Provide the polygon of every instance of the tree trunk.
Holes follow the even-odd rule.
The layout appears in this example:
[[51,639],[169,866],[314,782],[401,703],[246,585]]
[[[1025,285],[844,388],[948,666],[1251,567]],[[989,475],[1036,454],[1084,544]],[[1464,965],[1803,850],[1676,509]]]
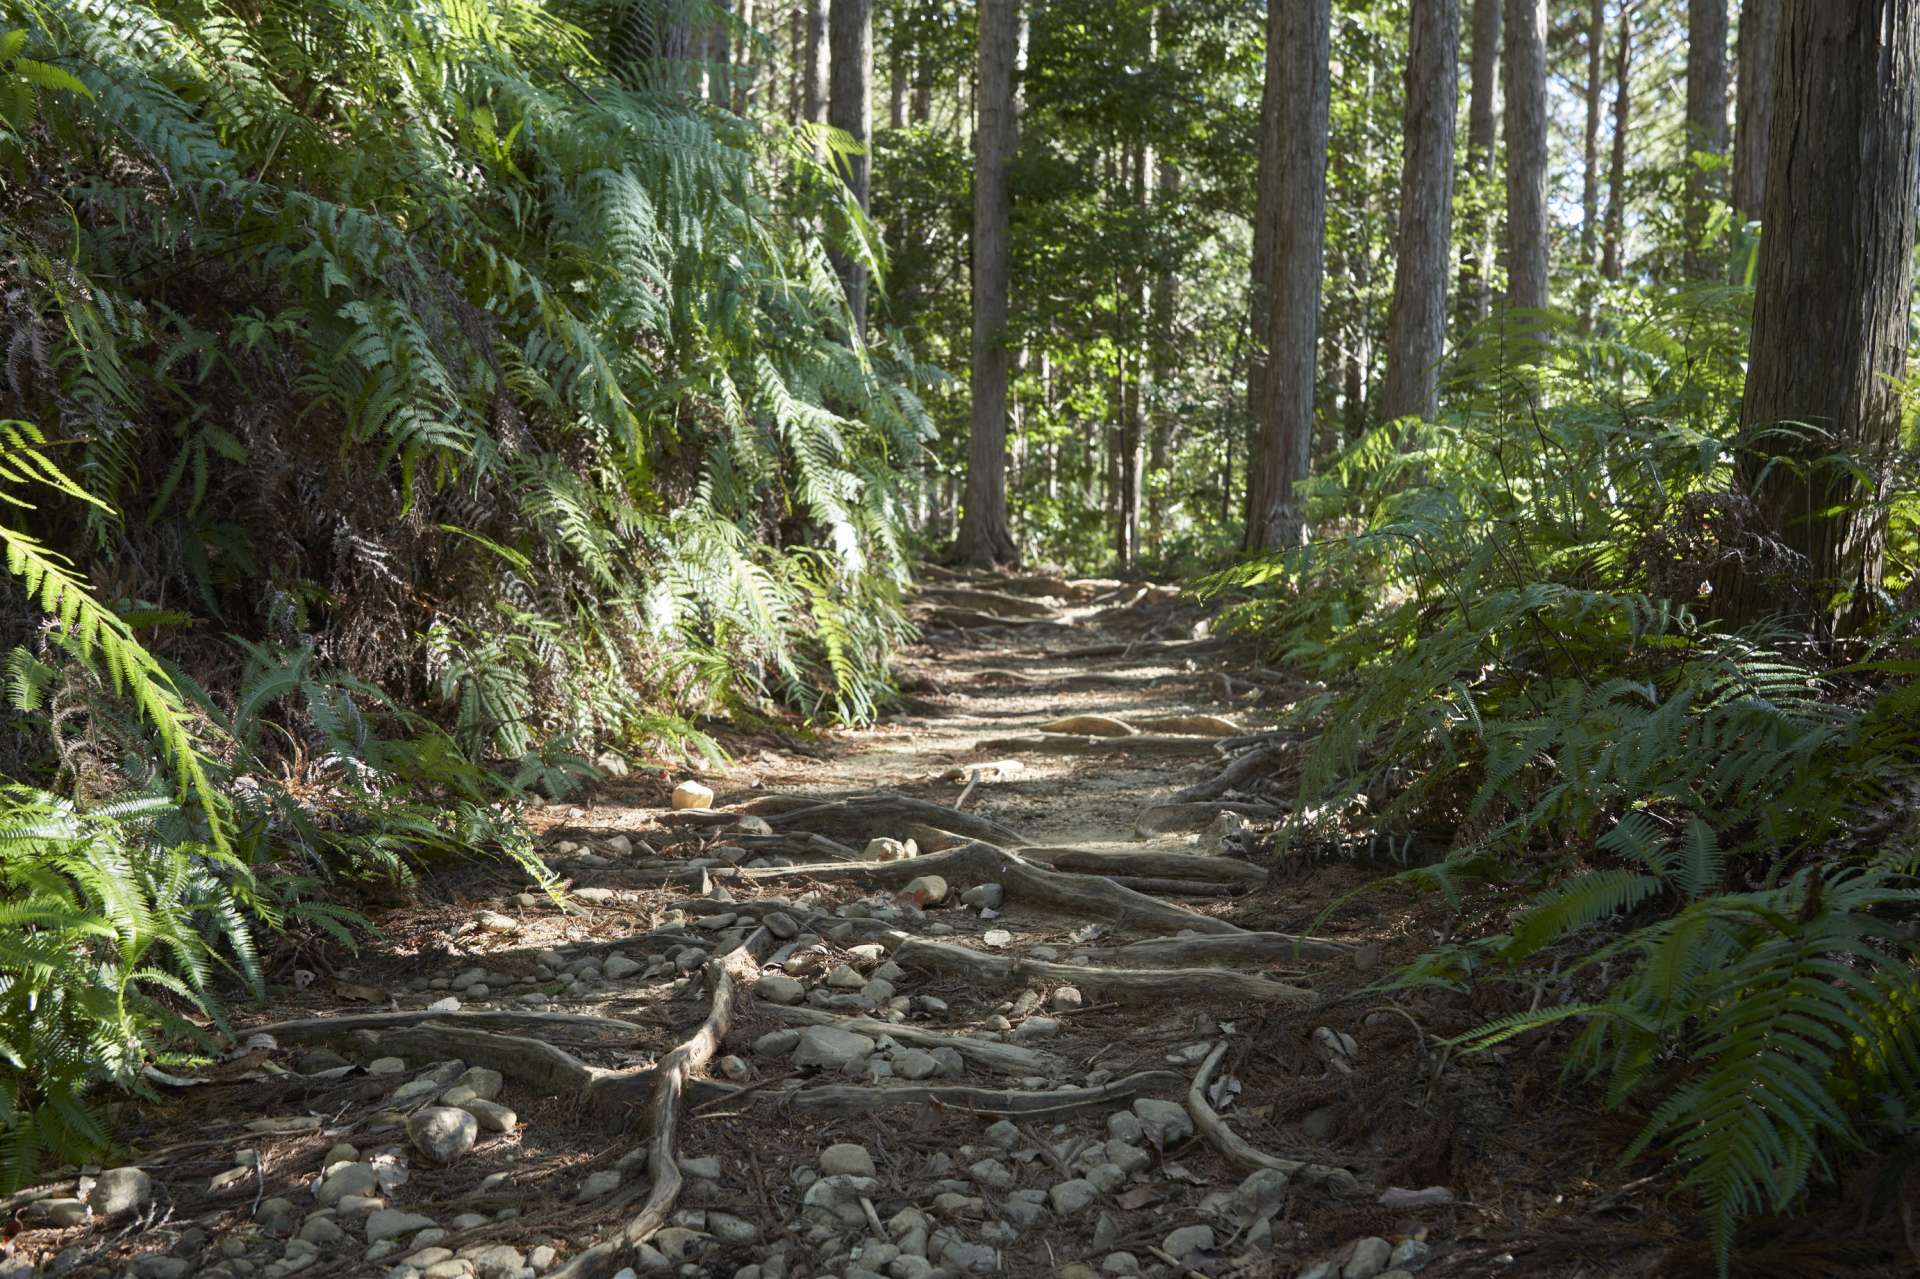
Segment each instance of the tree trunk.
[[622,82],[632,87],[662,88],[683,91],[696,87],[694,72],[697,52],[690,27],[665,0],[631,0],[620,15],[613,39],[613,57]]
[[1767,155],[1775,100],[1775,60],[1777,55],[1781,0],[1743,0],[1739,19],[1735,154],[1733,176],[1733,204],[1743,222],[1753,222],[1761,218],[1766,188]]
[[1613,134],[1608,177],[1608,192],[1601,271],[1606,279],[1617,281],[1623,276],[1623,242],[1625,223],[1625,185],[1631,112],[1632,24],[1632,3],[1621,3],[1614,66]]
[[[830,41],[828,0],[804,0],[806,7],[805,53],[802,65],[804,119],[809,125],[824,126],[827,122],[827,108],[829,89]],[[825,159],[826,151],[824,136],[816,132],[814,148],[816,158]]]
[[1583,165],[1581,251],[1583,264],[1591,268],[1598,265],[1600,172],[1600,135],[1603,110],[1605,62],[1604,51],[1606,32],[1606,0],[1591,0],[1586,34],[1587,74],[1585,89],[1585,125],[1583,137]]
[[[1724,596],[1736,618],[1789,607],[1817,628],[1854,626],[1876,606],[1883,576],[1892,455],[1899,441],[1900,401],[1910,315],[1920,137],[1920,0],[1787,0],[1782,16],[1774,126],[1771,135],[1750,361],[1740,425],[1750,442],[1739,458],[1739,473],[1763,529],[1796,557],[1789,591],[1750,564]],[[1844,452],[1845,466],[1828,460]]]
[[707,71],[710,101],[715,105],[724,109],[730,108],[732,100],[731,33],[727,20],[733,9],[733,0],[713,0],[715,8],[719,10],[720,18],[707,32]]
[[[843,156],[848,187],[862,211],[869,207],[870,155],[866,152],[871,136],[871,85],[872,67],[871,0],[830,0],[831,61],[828,124],[848,134],[861,151]],[[843,282],[851,314],[852,338],[857,344],[864,334],[866,318],[867,267],[855,258],[836,254],[835,266]]]
[[[1155,278],[1151,300],[1150,367],[1152,396],[1148,469],[1148,541],[1153,550],[1159,550],[1164,536],[1164,495],[1173,421],[1167,407],[1177,338],[1174,331],[1179,275],[1170,263]],[[1158,166],[1155,200],[1159,202],[1177,202],[1183,179],[1180,169],[1163,159]]]
[[[753,46],[750,39],[743,38],[735,43],[733,63],[733,110],[742,117],[750,113],[757,90],[756,71],[753,61]],[[755,20],[754,0],[738,0],[739,21],[744,29],[752,31]]]
[[1720,247],[1710,243],[1712,214],[1723,195],[1724,182],[1719,165],[1727,150],[1727,0],[1688,0],[1688,27],[1686,115],[1687,160],[1683,220],[1685,238],[1684,271],[1688,279],[1701,280],[1714,278],[1722,272]]
[[1495,254],[1494,233],[1497,222],[1492,209],[1492,180],[1498,136],[1498,79],[1502,21],[1502,0],[1473,0],[1467,171],[1472,181],[1472,221],[1465,231],[1457,302],[1463,330],[1486,319],[1491,307],[1491,269]]
[[1280,182],[1280,93],[1284,77],[1280,69],[1283,52],[1273,35],[1277,21],[1272,12],[1280,7],[1280,0],[1270,5],[1261,109],[1255,216],[1252,231],[1251,283],[1249,292],[1248,393],[1249,442],[1256,440],[1265,405],[1265,379],[1269,347],[1270,304],[1277,228],[1282,209]]
[[1269,348],[1260,431],[1250,469],[1250,515],[1245,542],[1251,550],[1273,550],[1300,544],[1306,525],[1296,488],[1308,472],[1313,428],[1316,355],[1324,253],[1330,86],[1330,0],[1278,0],[1269,7],[1269,44],[1280,56],[1267,62],[1269,74],[1280,73],[1275,175],[1286,198],[1276,220],[1268,325]]
[[909,58],[897,26],[889,50],[889,128],[896,130],[905,127],[908,92]]
[[1507,145],[1508,303],[1514,308],[1537,309],[1547,307],[1549,278],[1547,184],[1548,177],[1547,64],[1547,0],[1507,0],[1504,49],[1506,101],[1505,132]]
[[788,27],[788,48],[793,72],[790,84],[787,112],[789,124],[798,125],[804,117],[806,72],[806,20],[804,3],[796,3],[789,12]]
[[971,413],[966,493],[957,550],[960,563],[981,568],[1017,561],[1017,552],[1009,527],[1005,474],[1009,361],[1006,332],[1009,310],[1010,163],[1017,145],[1020,107],[1018,82],[1025,32],[1019,0],[981,0],[979,15],[979,124],[977,129],[972,254],[972,348],[970,373]]
[[1413,0],[1406,102],[1402,181],[1393,296],[1389,317],[1387,367],[1381,401],[1382,418],[1433,417],[1438,407],[1439,366],[1445,343],[1447,279],[1450,265],[1451,221],[1460,27],[1457,0]]

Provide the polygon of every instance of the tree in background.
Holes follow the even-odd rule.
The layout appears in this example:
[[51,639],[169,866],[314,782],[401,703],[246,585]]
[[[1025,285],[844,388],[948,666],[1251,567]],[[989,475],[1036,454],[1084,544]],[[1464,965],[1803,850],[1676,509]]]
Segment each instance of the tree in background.
[[1684,270],[1689,279],[1704,280],[1719,276],[1723,255],[1709,240],[1714,213],[1725,197],[1724,163],[1727,146],[1727,0],[1688,0],[1688,30],[1686,64],[1686,133],[1687,147],[1683,231],[1685,237]]
[[1767,156],[1776,94],[1775,65],[1778,48],[1781,0],[1743,0],[1740,10],[1737,44],[1737,93],[1735,148],[1733,168],[1732,206],[1743,221],[1756,221],[1762,216],[1766,187]]
[[1886,545],[1890,467],[1900,428],[1900,392],[1910,328],[1920,145],[1920,3],[1915,0],[1786,0],[1781,20],[1777,82],[1748,375],[1739,419],[1747,441],[1738,470],[1764,532],[1793,557],[1780,574],[1737,563],[1722,582],[1723,608],[1730,616],[1755,616],[1784,605],[1815,629],[1857,623],[1878,606]]
[[1547,99],[1547,0],[1507,0],[1504,27],[1505,138],[1507,149],[1507,232],[1508,302],[1514,308],[1545,309],[1549,300],[1548,140]]
[[1008,387],[1011,353],[1008,347],[1010,192],[1007,178],[1019,131],[1019,69],[1024,30],[1019,0],[982,0],[979,17],[979,119],[975,149],[972,251],[972,321],[971,408],[966,489],[957,553],[961,563],[977,566],[1016,562],[1018,555],[1009,527],[1006,482]]
[[[853,147],[838,158],[854,200],[863,212],[870,207],[871,84],[873,61],[871,0],[832,0],[830,19],[830,91],[827,123],[848,135]],[[860,256],[840,250],[834,263],[843,281],[856,341],[866,330],[868,271]]]
[[1468,216],[1462,223],[1467,235],[1461,251],[1458,312],[1464,328],[1485,320],[1490,312],[1492,292],[1491,284],[1497,222],[1492,205],[1498,141],[1499,54],[1502,36],[1502,0],[1473,0],[1468,131],[1466,162],[1469,198]]
[[1390,313],[1386,378],[1381,398],[1381,415],[1388,420],[1411,416],[1430,417],[1437,411],[1440,367],[1446,331],[1446,289],[1451,259],[1453,175],[1460,28],[1457,0],[1414,0],[1407,83],[1406,132],[1392,309]]
[[1330,0],[1282,0],[1270,5],[1269,42],[1281,55],[1266,64],[1281,77],[1277,114],[1270,120],[1280,139],[1275,150],[1278,191],[1285,193],[1276,221],[1268,323],[1269,351],[1257,447],[1250,461],[1247,548],[1261,551],[1296,545],[1307,528],[1298,487],[1308,474],[1314,424],[1314,398],[1325,243],[1327,157],[1330,85]]

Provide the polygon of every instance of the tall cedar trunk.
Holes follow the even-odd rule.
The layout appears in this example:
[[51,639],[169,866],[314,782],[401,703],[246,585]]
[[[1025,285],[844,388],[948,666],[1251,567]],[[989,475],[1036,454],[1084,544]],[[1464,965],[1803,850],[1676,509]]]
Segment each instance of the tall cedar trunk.
[[[1757,440],[1739,458],[1740,476],[1764,530],[1805,562],[1792,570],[1801,591],[1789,593],[1751,569],[1721,597],[1735,618],[1792,606],[1816,626],[1857,624],[1874,605],[1883,574],[1891,455],[1897,446],[1911,295],[1920,139],[1920,0],[1786,0],[1776,66],[1779,89],[1771,138],[1750,359],[1740,426],[1749,437],[1783,422],[1810,424],[1825,434],[1780,432]],[[1845,467],[1826,461],[1838,450],[1848,455]],[[1773,454],[1791,455],[1792,466],[1770,462]]]
[[713,0],[721,18],[707,32],[708,82],[710,99],[715,106],[730,108],[732,97],[731,32],[726,20],[733,10],[733,0]]
[[1473,0],[1467,171],[1473,182],[1472,222],[1465,230],[1457,301],[1462,329],[1485,320],[1491,308],[1491,279],[1496,221],[1492,207],[1492,180],[1498,136],[1498,82],[1503,0]]
[[[804,119],[811,125],[821,126],[827,124],[827,105],[829,86],[830,45],[828,0],[804,0],[806,7],[805,57],[802,66]],[[814,150],[817,158],[825,158],[826,152],[824,136],[816,134]]]
[[1507,148],[1507,215],[1508,301],[1512,307],[1535,309],[1547,306],[1549,273],[1547,187],[1548,152],[1546,74],[1547,0],[1507,0],[1504,49],[1505,129]]
[[[830,0],[831,63],[828,123],[848,134],[860,150],[842,157],[850,192],[863,212],[869,205],[870,155],[866,151],[871,135],[871,85],[872,67],[871,0]],[[853,337],[857,342],[864,333],[866,320],[867,270],[863,263],[843,254],[834,254],[834,264],[843,282],[852,317]]]
[[1605,278],[1616,281],[1623,276],[1623,242],[1625,222],[1625,184],[1632,103],[1631,82],[1633,40],[1632,4],[1623,2],[1620,7],[1614,65],[1613,135],[1611,149],[1601,271]]
[[803,119],[804,104],[806,31],[805,6],[803,2],[794,4],[788,16],[788,46],[793,73],[790,84],[787,114],[789,123],[796,125]]
[[1280,181],[1280,92],[1284,77],[1279,67],[1283,51],[1274,37],[1281,0],[1269,5],[1268,31],[1261,109],[1255,214],[1252,235],[1247,387],[1248,398],[1249,444],[1257,438],[1265,404],[1265,377],[1268,361],[1271,296],[1277,226],[1283,208]]
[[1450,265],[1451,221],[1460,28],[1457,0],[1413,0],[1405,116],[1403,169],[1392,306],[1389,314],[1387,365],[1381,400],[1382,418],[1431,417],[1437,412],[1438,373],[1445,340],[1447,279]]
[[896,26],[889,50],[889,127],[896,130],[903,128],[906,122],[909,60],[900,32]]
[[[1157,552],[1164,536],[1164,490],[1173,422],[1168,406],[1176,340],[1174,329],[1179,277],[1177,271],[1170,262],[1156,275],[1151,297],[1150,378],[1153,401],[1149,413],[1148,486],[1148,544]],[[1155,202],[1177,203],[1183,180],[1181,170],[1163,159],[1158,165]]]
[[960,563],[982,568],[1018,560],[1009,526],[1005,475],[1009,362],[1006,335],[1009,308],[1010,162],[1017,145],[1019,122],[1018,72],[1025,35],[1019,0],[981,0],[979,15],[979,120],[976,136],[972,257],[972,346],[970,371],[971,413],[966,493],[957,550]]
[[[757,89],[753,59],[753,48],[751,40],[743,38],[735,43],[733,61],[733,111],[743,116],[748,114],[753,104]],[[755,0],[738,0],[739,21],[744,30],[751,31],[755,21]]]
[[1245,540],[1250,549],[1269,551],[1301,543],[1306,527],[1296,488],[1308,472],[1312,439],[1316,357],[1324,249],[1330,85],[1330,0],[1278,0],[1270,5],[1269,42],[1280,54],[1278,62],[1268,59],[1268,70],[1280,72],[1276,177],[1286,200],[1276,219],[1268,330],[1269,344],[1260,432],[1250,466],[1250,517]]
[[[1139,553],[1143,488],[1145,428],[1142,382],[1145,366],[1143,345],[1150,339],[1145,325],[1146,295],[1144,270],[1137,266],[1127,267],[1125,342],[1120,349],[1128,371],[1122,403],[1121,495],[1116,544],[1121,569],[1130,569]],[[1147,176],[1151,166],[1150,153],[1143,139],[1135,139],[1128,162],[1131,202],[1144,213],[1150,197]]]
[[1778,44],[1781,0],[1743,0],[1739,18],[1735,145],[1732,202],[1742,221],[1756,221],[1761,217],[1766,189],[1767,156],[1775,98],[1775,61]]
[[1719,246],[1709,243],[1711,217],[1726,187],[1719,163],[1727,150],[1727,0],[1688,0],[1688,35],[1686,105],[1686,133],[1689,156],[1683,212],[1685,241],[1684,270],[1689,279],[1711,279],[1721,273],[1722,253]]
[[1581,250],[1582,264],[1590,267],[1597,266],[1599,237],[1600,151],[1599,143],[1603,112],[1605,65],[1604,48],[1606,41],[1606,0],[1591,0],[1586,34],[1587,74],[1585,89],[1585,125],[1583,135],[1583,164]]

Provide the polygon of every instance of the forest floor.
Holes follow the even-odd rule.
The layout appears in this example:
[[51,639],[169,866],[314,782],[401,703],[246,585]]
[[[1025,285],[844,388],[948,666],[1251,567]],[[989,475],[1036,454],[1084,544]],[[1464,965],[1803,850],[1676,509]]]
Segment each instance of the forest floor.
[[1139,584],[934,579],[917,606],[929,638],[905,656],[908,708],[878,727],[805,739],[735,736],[732,763],[699,774],[717,792],[710,810],[670,808],[675,775],[637,774],[540,812],[546,851],[570,896],[564,911],[501,862],[454,867],[372,912],[380,933],[357,955],[319,947],[278,956],[270,1008],[248,1010],[232,1058],[175,1075],[116,1115],[134,1173],[84,1174],[15,1198],[14,1256],[72,1276],[609,1275],[623,1268],[729,1279],[919,1279],[935,1272],[1099,1276],[1624,1275],[1671,1267],[1686,1234],[1612,1162],[1621,1124],[1555,1095],[1557,1056],[1530,1046],[1463,1058],[1439,1042],[1487,1015],[1464,1002],[1387,997],[1366,986],[1431,943],[1448,918],[1431,905],[1368,896],[1337,912],[1322,937],[1298,938],[1325,905],[1382,871],[1343,861],[1274,863],[1262,834],[1274,812],[1255,773],[1231,787],[1218,779],[1237,751],[1264,750],[1284,775],[1288,741],[1261,732],[1300,689],[1218,639],[1176,590]]

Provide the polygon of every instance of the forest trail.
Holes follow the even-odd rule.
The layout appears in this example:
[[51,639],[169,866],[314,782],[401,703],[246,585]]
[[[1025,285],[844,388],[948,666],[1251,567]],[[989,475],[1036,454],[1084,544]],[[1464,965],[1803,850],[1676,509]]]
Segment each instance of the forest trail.
[[[424,881],[417,900],[376,917],[382,936],[347,968],[298,957],[282,965],[272,1015],[240,1029],[234,1058],[171,1078],[129,1124],[152,1194],[144,1231],[70,1225],[72,1182],[39,1191],[24,1243],[153,1279],[201,1275],[606,1276],[625,1269],[752,1279],[911,1279],[950,1274],[1374,1276],[1423,1261],[1452,1209],[1399,1188],[1436,1141],[1412,1077],[1427,1056],[1410,1019],[1342,998],[1380,958],[1368,940],[1292,937],[1313,909],[1252,860],[1244,820],[1274,813],[1234,761],[1268,748],[1258,686],[1224,670],[1223,647],[1177,590],[1143,584],[928,581],[916,607],[929,637],[908,656],[906,713],[872,729],[835,734],[811,754],[779,746],[702,776],[718,792],[711,810],[667,808],[669,777],[608,783],[589,805],[551,805],[545,851],[572,894],[566,913],[494,864]],[[911,841],[920,855],[888,861],[885,840]]]

